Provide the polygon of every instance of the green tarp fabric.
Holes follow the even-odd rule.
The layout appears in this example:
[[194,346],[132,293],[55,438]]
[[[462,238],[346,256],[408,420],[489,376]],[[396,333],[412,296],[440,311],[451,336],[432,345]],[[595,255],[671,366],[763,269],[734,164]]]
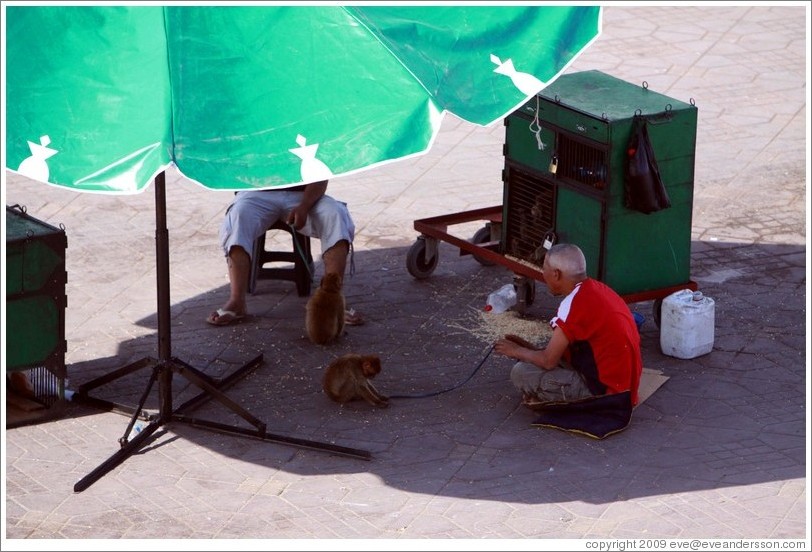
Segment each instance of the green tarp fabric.
[[234,190],[287,186],[344,175],[428,150],[446,111],[475,124],[487,125],[504,117],[557,77],[600,34],[601,8],[597,6],[355,6],[15,6],[5,6],[7,168],[40,181],[88,192],[135,193],[142,191],[156,174],[172,163],[187,177],[211,189]]

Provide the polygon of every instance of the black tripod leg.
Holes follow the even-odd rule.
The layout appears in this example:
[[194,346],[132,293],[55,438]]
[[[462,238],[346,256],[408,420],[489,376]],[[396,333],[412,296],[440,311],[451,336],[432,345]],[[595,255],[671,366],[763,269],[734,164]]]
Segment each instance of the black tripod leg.
[[[75,394],[73,400],[101,410],[112,411],[123,414],[130,415],[137,414],[140,412],[128,406],[90,396],[88,392],[105,384],[152,365],[153,367],[157,361],[148,357],[146,357],[102,376],[80,385]],[[141,416],[142,419],[149,420],[149,416]]]
[[[191,411],[204,402],[215,397],[209,391],[204,391],[176,409],[171,417],[173,421],[187,424],[193,427],[203,428],[223,433],[258,439],[264,441],[285,444],[315,450],[325,451],[341,455],[370,460],[372,455],[367,451],[326,443],[284,436],[266,432],[266,427],[264,423],[256,430],[232,426],[195,418],[184,414]],[[187,370],[186,377],[197,373],[201,379],[214,385],[218,391],[223,391],[232,385],[249,370],[254,368],[262,362],[264,356],[260,355],[225,378],[217,382],[212,381],[209,377],[180,360],[173,358],[173,362]]]
[[185,423],[193,427],[203,428],[223,433],[258,439],[267,442],[279,443],[314,450],[367,460],[371,460],[371,454],[367,451],[326,443],[279,435],[262,431],[241,428],[204,420],[197,419],[182,415],[176,415],[173,419],[177,422]]
[[249,423],[256,427],[263,434],[265,430],[265,424],[218,389],[212,379],[197,369],[181,361],[172,360],[172,370],[178,373],[205,391],[214,398],[237,414]]
[[[224,378],[217,381],[216,386],[218,390],[225,391],[250,371],[259,366],[263,361],[263,355],[261,354],[250,361]],[[203,391],[177,408],[174,413],[178,413],[190,412],[212,398],[209,394]],[[174,357],[173,362],[182,363],[184,362]]]
[[150,436],[157,430],[160,425],[159,421],[153,421],[148,425],[132,440],[123,445],[121,449],[80,480],[74,486],[74,492],[80,492],[86,489],[99,479],[117,466],[142,447]]
[[143,410],[144,405],[158,376],[161,366],[157,364],[154,368],[146,388],[143,393],[136,408],[121,438],[119,438],[119,442],[123,448],[127,444],[129,435],[136,421]]
[[86,394],[88,391],[105,384],[155,363],[155,360],[149,357],[146,357],[102,376],[89,381],[78,387],[77,394],[82,395]]

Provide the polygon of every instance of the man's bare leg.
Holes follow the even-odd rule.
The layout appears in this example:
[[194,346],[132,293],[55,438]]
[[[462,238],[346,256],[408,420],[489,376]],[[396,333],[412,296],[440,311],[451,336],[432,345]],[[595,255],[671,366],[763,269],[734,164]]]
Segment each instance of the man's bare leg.
[[[347,259],[349,252],[349,243],[345,240],[341,240],[332,247],[323,253],[322,257],[324,266],[325,273],[335,272],[341,275],[343,280],[345,274]],[[363,317],[352,308],[345,310],[345,323],[349,325],[360,325],[364,323]]]
[[[230,286],[230,293],[228,301],[220,310],[233,312],[235,316],[240,317],[244,316],[247,310],[246,305],[246,296],[250,271],[250,256],[242,247],[234,246],[231,249],[227,258]],[[216,312],[212,312],[207,319],[210,323],[217,324],[226,324],[231,321],[224,318]]]
[[345,240],[341,240],[332,247],[323,253],[322,257],[324,265],[324,269],[325,273],[335,272],[341,275],[343,280],[345,272],[347,259],[349,251],[349,243]]

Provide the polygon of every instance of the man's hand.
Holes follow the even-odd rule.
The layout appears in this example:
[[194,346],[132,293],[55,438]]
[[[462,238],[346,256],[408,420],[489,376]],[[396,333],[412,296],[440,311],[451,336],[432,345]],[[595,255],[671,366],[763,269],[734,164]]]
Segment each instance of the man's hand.
[[515,335],[509,334],[495,343],[494,348],[496,352],[521,361],[533,364],[543,369],[551,369],[557,366],[570,342],[560,327],[556,327],[550,340],[544,348],[538,347]]
[[522,347],[532,350],[539,350],[539,347],[538,347],[522,338],[514,334],[505,334],[505,339],[513,342]]
[[286,219],[286,223],[293,226],[296,230],[301,230],[306,223],[308,215],[308,209],[301,205],[299,205],[290,211]]
[[526,349],[511,339],[505,338],[497,340],[494,346],[494,351],[502,355],[518,360],[520,360],[521,351]]
[[537,364],[538,360],[538,355],[544,353],[537,353],[542,350],[535,345],[516,335],[512,334],[507,334],[504,338],[497,341],[494,346],[494,350],[498,353],[513,359]]
[[286,219],[286,223],[292,225],[296,230],[300,230],[305,226],[309,212],[318,201],[325,194],[328,182],[328,180],[307,184],[304,189],[301,200],[298,206],[293,209],[288,215]]

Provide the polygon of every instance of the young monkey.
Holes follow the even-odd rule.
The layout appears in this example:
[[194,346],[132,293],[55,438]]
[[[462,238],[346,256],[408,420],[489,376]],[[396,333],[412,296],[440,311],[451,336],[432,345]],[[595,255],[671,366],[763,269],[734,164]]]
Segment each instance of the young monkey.
[[389,398],[380,394],[371,383],[370,379],[375,377],[381,370],[381,359],[376,355],[345,354],[331,362],[326,369],[323,378],[323,388],[326,394],[335,402],[344,403],[357,399],[364,399],[370,404],[377,407],[389,407]]
[[345,322],[345,299],[342,293],[342,277],[337,273],[328,273],[323,276],[319,286],[308,302],[306,308],[306,328],[309,339],[315,344],[324,345],[333,341],[342,335]]

